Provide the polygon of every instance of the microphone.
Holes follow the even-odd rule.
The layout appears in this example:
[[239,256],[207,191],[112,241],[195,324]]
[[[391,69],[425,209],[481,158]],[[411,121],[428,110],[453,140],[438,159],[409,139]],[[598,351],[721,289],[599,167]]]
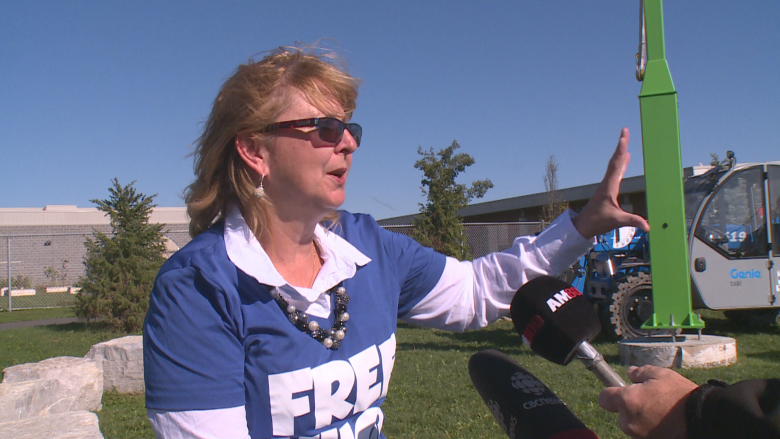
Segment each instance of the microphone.
[[510,314],[516,330],[522,337],[525,344],[542,357],[559,365],[567,365],[575,356],[608,387],[626,387],[625,381],[606,363],[603,357],[589,342],[597,336],[601,328],[600,322],[590,303],[578,289],[556,278],[548,276],[541,276],[526,283],[515,294],[510,307]]
[[469,361],[469,372],[472,382],[501,428],[513,439],[598,439],[597,435],[586,427],[551,390],[533,375],[504,353],[493,350],[486,350],[474,354]]

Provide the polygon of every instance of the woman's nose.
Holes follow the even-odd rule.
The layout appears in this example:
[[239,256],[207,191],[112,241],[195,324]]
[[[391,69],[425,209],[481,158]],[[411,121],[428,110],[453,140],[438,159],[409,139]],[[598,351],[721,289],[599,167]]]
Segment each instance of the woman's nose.
[[343,136],[340,142],[336,145],[335,150],[336,153],[342,153],[342,152],[350,154],[354,152],[358,146],[356,141],[352,135],[349,131],[345,129]]

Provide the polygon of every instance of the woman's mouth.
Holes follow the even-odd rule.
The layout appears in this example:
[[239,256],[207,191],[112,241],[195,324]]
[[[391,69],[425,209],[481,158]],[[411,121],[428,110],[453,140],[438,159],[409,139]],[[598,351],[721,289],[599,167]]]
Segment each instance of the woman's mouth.
[[344,184],[346,181],[347,169],[345,168],[341,168],[343,169],[338,169],[330,172],[327,174],[335,178],[340,184]]

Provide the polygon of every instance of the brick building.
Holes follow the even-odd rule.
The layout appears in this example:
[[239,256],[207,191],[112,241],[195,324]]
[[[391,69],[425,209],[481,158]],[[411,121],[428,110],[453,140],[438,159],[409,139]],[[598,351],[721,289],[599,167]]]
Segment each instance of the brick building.
[[[20,287],[35,288],[40,286],[61,287],[71,286],[84,272],[83,262],[86,251],[84,244],[87,237],[91,237],[95,231],[111,233],[110,221],[105,213],[94,208],[81,208],[71,205],[50,205],[43,208],[0,208],[0,279],[3,285],[7,286],[9,263],[10,258],[10,273],[13,278],[21,280],[28,285],[17,285],[14,281],[14,288]],[[188,220],[185,207],[156,207],[150,217],[151,222],[166,224],[165,233],[167,250],[172,253],[191,240],[188,233]]]

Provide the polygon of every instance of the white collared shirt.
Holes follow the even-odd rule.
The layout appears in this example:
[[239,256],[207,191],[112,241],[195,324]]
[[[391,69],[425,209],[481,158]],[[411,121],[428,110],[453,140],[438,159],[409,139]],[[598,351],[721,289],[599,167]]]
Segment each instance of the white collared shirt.
[[[331,311],[330,295],[327,291],[341,282],[354,276],[358,267],[368,264],[371,260],[344,239],[319,224],[315,228],[314,236],[324,263],[315,278],[312,288],[291,286],[298,296],[291,296],[281,289],[280,291],[287,301],[303,312],[321,318],[328,318]],[[275,287],[280,287],[288,284],[274,266],[269,257],[244,220],[238,208],[234,206],[230,209],[225,221],[224,235],[228,256],[237,267],[260,283]]]

